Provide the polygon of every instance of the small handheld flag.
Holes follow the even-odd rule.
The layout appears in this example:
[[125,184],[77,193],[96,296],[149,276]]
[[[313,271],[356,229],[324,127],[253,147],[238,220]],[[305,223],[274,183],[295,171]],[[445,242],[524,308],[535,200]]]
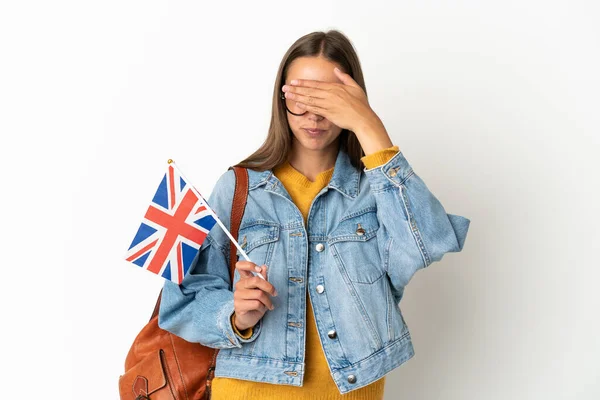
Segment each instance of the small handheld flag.
[[125,259],[140,267],[174,282],[180,284],[191,266],[203,242],[214,225],[218,223],[247,260],[251,261],[198,191],[185,179],[172,160],[169,160],[167,170],[161,181],[155,194],[144,216],[141,224],[126,254]]

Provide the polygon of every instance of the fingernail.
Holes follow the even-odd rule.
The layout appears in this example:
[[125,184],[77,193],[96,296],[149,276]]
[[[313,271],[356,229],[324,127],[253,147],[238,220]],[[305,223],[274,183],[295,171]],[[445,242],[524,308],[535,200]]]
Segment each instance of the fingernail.
[[278,293],[275,289],[274,291],[274,296],[277,296],[278,294]]
[[262,271],[261,270],[261,267],[257,266],[255,266],[255,270],[258,272]]

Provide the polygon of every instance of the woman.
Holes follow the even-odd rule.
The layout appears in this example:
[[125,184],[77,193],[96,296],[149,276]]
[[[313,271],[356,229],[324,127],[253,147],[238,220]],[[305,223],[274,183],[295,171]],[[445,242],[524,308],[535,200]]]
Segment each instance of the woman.
[[[253,262],[237,261],[233,285],[229,285],[229,238],[219,229],[213,229],[204,243],[194,266],[181,284],[165,283],[159,317],[160,327],[191,341],[219,349],[212,389],[212,399],[383,399],[385,375],[414,356],[410,334],[398,306],[405,287],[416,271],[442,258],[443,254],[462,250],[470,222],[467,218],[447,213],[391,140],[382,122],[369,105],[359,60],[349,40],[340,31],[313,32],[299,39],[286,53],[278,71],[273,97],[272,121],[267,138],[259,150],[237,165],[249,168],[249,196],[237,239]],[[236,176],[231,169],[219,178],[208,201],[224,223],[228,225]],[[260,272],[266,279],[254,275]]]

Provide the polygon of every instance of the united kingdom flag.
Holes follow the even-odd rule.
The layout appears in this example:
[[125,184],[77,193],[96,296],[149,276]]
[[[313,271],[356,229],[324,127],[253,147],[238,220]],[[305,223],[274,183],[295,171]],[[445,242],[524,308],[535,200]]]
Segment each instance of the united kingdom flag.
[[126,260],[164,278],[180,284],[188,271],[204,240],[216,222],[214,212],[199,194],[181,175],[171,162],[160,184],[137,232],[126,254]]

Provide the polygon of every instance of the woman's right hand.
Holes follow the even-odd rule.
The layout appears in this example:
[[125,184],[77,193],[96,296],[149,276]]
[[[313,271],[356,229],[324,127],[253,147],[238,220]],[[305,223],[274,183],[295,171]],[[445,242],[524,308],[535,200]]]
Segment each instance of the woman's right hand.
[[[271,283],[267,281],[267,265],[258,266],[254,263],[242,260],[236,262],[236,268],[241,276],[235,286],[234,295],[235,324],[238,330],[243,330],[254,326],[263,316],[268,309],[273,310],[274,308],[270,296],[276,296],[277,292]],[[258,272],[262,274],[265,278],[264,280],[258,276],[254,276],[251,271]]]

